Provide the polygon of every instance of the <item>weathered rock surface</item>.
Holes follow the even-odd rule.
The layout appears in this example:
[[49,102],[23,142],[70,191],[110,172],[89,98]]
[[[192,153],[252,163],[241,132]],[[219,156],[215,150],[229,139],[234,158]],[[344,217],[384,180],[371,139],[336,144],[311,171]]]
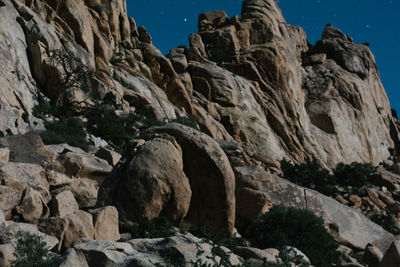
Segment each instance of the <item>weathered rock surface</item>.
[[39,232],[38,228],[35,225],[23,223],[14,223],[6,227],[1,228],[0,231],[0,243],[3,244],[11,243],[15,243],[16,239],[15,235],[20,231],[26,232],[30,234],[37,235],[39,235],[46,244],[46,248],[50,249],[54,248],[59,242],[55,237]]
[[44,208],[50,200],[49,186],[47,182],[44,169],[38,165],[21,163],[13,163],[1,164],[0,162],[0,207],[4,212],[7,219],[11,219],[13,211],[18,205],[23,217],[25,213],[26,219],[30,220],[41,216]]
[[[218,255],[214,255],[212,251],[212,245],[190,234],[179,234],[176,236],[167,238],[147,239],[135,239],[128,242],[92,241],[77,245],[73,249],[67,250],[63,257],[58,262],[58,266],[68,266],[67,263],[82,264],[78,266],[103,266],[104,263],[108,266],[153,266],[156,264],[166,264],[167,259],[175,266],[192,266],[191,262],[198,262],[202,264],[214,264],[214,262],[210,257],[218,262],[222,259]],[[243,259],[232,253],[226,249],[229,261],[233,265],[242,263]],[[200,256],[197,251],[203,251]]]
[[149,130],[152,133],[165,133],[174,137],[182,149],[184,171],[188,177],[192,191],[192,197],[188,214],[188,219],[197,225],[208,225],[212,230],[219,231],[225,231],[232,235],[234,226],[235,214],[235,198],[234,194],[235,186],[235,181],[234,174],[228,159],[224,152],[216,141],[205,134],[183,125],[173,123],[162,127],[156,127]]
[[[288,181],[271,174],[259,167],[235,167],[238,181],[237,186],[239,187],[251,188],[258,191],[266,192],[274,205],[282,205],[308,209],[317,215],[323,218],[328,229],[338,242],[350,247],[362,250],[370,243],[383,238],[391,237],[392,235],[365,217],[355,209],[344,206],[333,199],[325,196],[315,191],[298,186]],[[305,200],[307,198],[307,206]]]
[[400,262],[400,241],[394,241],[387,251],[386,252],[381,262],[380,263],[379,267],[390,267],[399,266]]
[[52,206],[52,212],[55,217],[62,217],[62,218],[74,213],[79,210],[79,206],[75,199],[73,194],[71,191],[67,190],[57,194],[53,200]]
[[164,215],[174,222],[181,222],[188,212],[192,192],[190,188],[189,181],[183,170],[182,151],[180,147],[172,137],[166,139],[158,138],[150,140],[138,148],[131,157],[125,159],[125,163],[117,167],[114,172],[102,185],[99,192],[99,206],[115,203],[119,210],[121,218],[131,221],[138,220],[142,215],[152,218],[162,215]]
[[120,238],[119,229],[118,212],[116,208],[111,206],[106,207],[88,211],[93,215],[94,233],[94,239],[99,240],[118,241]]

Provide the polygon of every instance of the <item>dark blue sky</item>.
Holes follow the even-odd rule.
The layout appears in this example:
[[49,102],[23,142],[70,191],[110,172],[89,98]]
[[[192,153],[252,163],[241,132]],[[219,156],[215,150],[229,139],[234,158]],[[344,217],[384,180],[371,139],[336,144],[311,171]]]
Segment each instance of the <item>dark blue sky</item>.
[[[310,43],[314,43],[319,39],[325,24],[330,23],[354,38],[356,43],[370,42],[370,48],[374,54],[379,67],[383,83],[387,91],[393,108],[400,111],[400,24],[400,0],[280,0],[279,4],[288,23],[302,26],[305,30]],[[134,17],[138,25],[144,25],[152,36],[154,45],[160,49],[165,55],[170,49],[182,45],[188,45],[187,37],[192,33],[197,31],[197,19],[199,14],[203,12],[220,9],[226,11],[230,17],[236,14],[240,15],[242,0],[127,0],[129,15]]]

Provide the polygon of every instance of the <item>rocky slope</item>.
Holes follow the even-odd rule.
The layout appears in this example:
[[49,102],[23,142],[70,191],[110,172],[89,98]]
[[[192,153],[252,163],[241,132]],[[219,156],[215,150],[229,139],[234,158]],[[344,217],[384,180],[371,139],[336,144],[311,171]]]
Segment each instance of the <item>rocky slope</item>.
[[[0,209],[4,215],[0,237],[2,255],[10,255],[10,245],[13,241],[6,237],[20,229],[30,232],[41,232],[52,249],[59,252],[68,249],[61,266],[97,266],[95,254],[109,259],[109,266],[133,263],[140,267],[147,256],[158,263],[166,243],[177,244],[187,263],[193,250],[187,248],[198,242],[191,235],[178,235],[167,241],[158,240],[114,242],[120,240],[119,226],[123,230],[144,215],[151,218],[163,215],[176,225],[185,220],[197,225],[208,225],[211,230],[231,235],[237,229],[241,231],[260,214],[267,212],[273,204],[306,207],[324,218],[326,224],[339,243],[356,252],[363,251],[369,243],[395,239],[392,235],[365,217],[370,210],[389,212],[397,217],[400,206],[396,196],[400,187],[397,157],[377,168],[376,188],[366,189],[357,196],[344,196],[336,201],[319,193],[293,184],[279,177],[281,158],[300,163],[314,158],[329,170],[339,163],[363,162],[377,165],[390,157],[390,153],[399,143],[399,122],[393,115],[372,54],[367,45],[354,43],[350,37],[330,25],[326,26],[321,39],[314,46],[308,43],[303,29],[286,23],[275,0],[244,0],[241,16],[229,18],[222,10],[201,14],[199,18],[199,32],[189,36],[190,47],[174,48],[166,57],[153,45],[151,37],[144,27],[137,27],[134,19],[128,17],[125,0],[61,0],[0,0],[0,134],[8,136],[0,139]],[[85,123],[91,145],[85,150],[65,144],[45,145],[37,134],[53,121],[73,116]],[[120,128],[110,129],[105,136],[98,136],[101,121],[121,121],[130,113],[156,121],[157,127],[145,127],[148,120],[124,125],[130,132],[126,143],[116,143],[114,136],[123,133]],[[58,109],[57,114],[41,116],[33,108],[49,103]],[[168,121],[193,117],[199,130]],[[242,262],[245,256],[237,254],[232,262]],[[309,198],[307,205],[303,200],[305,193]],[[378,245],[385,252],[388,246]],[[112,149],[124,152],[122,156]],[[1,266],[8,266],[4,259]],[[111,97],[112,104],[105,101]]]

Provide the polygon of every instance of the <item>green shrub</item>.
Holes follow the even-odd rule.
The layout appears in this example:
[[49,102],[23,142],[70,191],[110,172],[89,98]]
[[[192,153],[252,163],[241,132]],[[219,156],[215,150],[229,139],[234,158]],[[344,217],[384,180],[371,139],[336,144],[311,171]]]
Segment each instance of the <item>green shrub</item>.
[[130,232],[133,238],[156,238],[169,237],[175,235],[175,230],[173,226],[169,222],[166,218],[162,217],[156,217],[152,219],[142,216],[138,222],[133,224],[130,228]]
[[329,266],[330,263],[335,262],[339,256],[337,250],[338,246],[334,239],[325,229],[323,219],[314,215],[312,212],[291,207],[289,208],[279,206],[275,206],[267,213],[258,217],[249,227],[246,235],[253,244],[255,246],[261,249],[272,248],[280,249],[284,246],[290,246],[298,248],[308,256],[312,264],[316,266]]
[[116,148],[121,147],[128,143],[130,139],[134,138],[134,132],[132,132],[132,128],[145,129],[154,126],[162,125],[164,123],[154,118],[146,117],[143,115],[130,113],[130,114],[124,116],[120,116],[116,115],[114,110],[107,109],[103,104],[92,109],[86,114],[88,119],[88,124],[92,134],[96,136],[100,137],[108,142],[113,144]]
[[86,139],[86,133],[85,128],[81,120],[77,118],[69,117],[70,118],[65,118],[58,121],[49,122],[45,122],[46,131],[41,132],[40,135],[42,139],[45,144],[57,144],[66,143],[72,146],[79,147],[86,150],[88,146],[88,142]]
[[370,183],[369,178],[374,169],[374,167],[370,164],[366,164],[354,162],[350,164],[339,163],[333,171],[334,175],[331,175],[328,170],[322,168],[320,164],[315,160],[300,164],[293,164],[285,159],[281,161],[281,167],[284,177],[296,184],[313,189],[323,194],[335,197],[339,192],[338,188],[342,186],[342,190],[346,193],[354,194],[363,186]]
[[195,118],[191,116],[187,117],[181,117],[171,120],[172,124],[173,122],[177,123],[190,127],[197,130],[200,130],[198,126],[197,122]]
[[396,228],[396,220],[393,215],[389,214],[390,215],[375,215],[370,218],[372,221],[381,226],[387,231],[395,235],[399,235],[400,234],[400,230],[397,226]]
[[46,244],[39,235],[33,235],[26,232],[19,231],[16,235],[17,241],[15,249],[14,255],[17,260],[10,262],[12,267],[50,267],[58,257],[56,254],[52,253],[46,248]]
[[48,102],[43,102],[33,107],[32,112],[34,116],[39,118],[43,118],[47,115],[55,116],[57,111],[57,108],[52,105]]
[[348,193],[355,193],[363,186],[369,183],[369,179],[370,175],[374,172],[374,168],[371,164],[367,164],[354,162],[349,165],[343,163],[339,163],[336,167],[334,171],[335,178],[337,183],[341,186],[345,187]]
[[335,177],[330,174],[329,171],[321,167],[319,163],[316,160],[310,161],[308,159],[306,163],[297,164],[293,164],[285,159],[283,159],[280,163],[285,178],[298,185],[310,188],[315,190],[323,194],[330,196],[334,196],[337,194],[338,190],[337,190]]

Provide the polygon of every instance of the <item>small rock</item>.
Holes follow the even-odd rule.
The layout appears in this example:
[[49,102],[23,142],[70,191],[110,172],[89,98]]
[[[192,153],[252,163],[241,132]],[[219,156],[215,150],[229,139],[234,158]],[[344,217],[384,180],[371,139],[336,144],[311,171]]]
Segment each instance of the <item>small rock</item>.
[[59,258],[58,258],[53,266],[58,267],[70,267],[74,266],[85,267],[89,267],[85,258],[85,255],[80,251],[78,252],[74,249],[70,248]]
[[48,235],[56,237],[59,241],[59,243],[57,247],[57,251],[61,251],[62,245],[64,238],[65,233],[68,229],[69,223],[67,219],[66,218],[56,217],[51,217],[49,218],[42,219],[38,221],[37,226],[39,230],[40,231]]
[[362,203],[362,201],[360,197],[356,195],[351,195],[349,199],[351,202],[354,208],[358,208],[361,207]]
[[362,262],[368,265],[368,267],[379,267],[380,262],[381,262],[383,257],[383,253],[376,247],[370,244],[369,244],[364,251]]
[[16,207],[16,210],[26,222],[32,222],[42,217],[43,216],[49,215],[49,210],[40,193],[28,186],[24,193],[24,195],[22,201],[20,205]]
[[94,229],[94,239],[99,240],[116,241],[120,239],[119,231],[118,218],[118,212],[116,208],[112,206],[108,206],[106,207],[88,211],[93,215]]
[[68,232],[67,230],[64,237],[63,248],[70,248],[76,244],[81,243],[83,239],[94,239],[94,233],[93,218],[91,214],[82,210],[78,210],[75,214],[70,214],[66,217],[69,223]]
[[280,258],[285,259],[290,259],[288,260],[293,261],[297,260],[305,264],[306,264],[310,265],[311,263],[307,256],[302,252],[298,249],[294,247],[286,246],[280,251],[279,256]]
[[13,244],[9,243],[6,244],[1,244],[0,247],[0,267],[6,267],[10,266],[10,261],[16,260],[14,254],[15,248]]
[[73,193],[71,191],[67,190],[58,194],[54,199],[52,205],[53,209],[52,210],[54,216],[65,217],[69,215],[74,213],[79,210],[79,206],[77,202],[74,197]]
[[114,151],[102,147],[96,152],[95,156],[96,156],[99,158],[106,160],[111,166],[115,166],[121,158],[121,155],[118,153]]
[[400,240],[395,240],[397,241],[393,241],[393,242],[385,254],[379,266],[380,267],[396,267],[400,266]]
[[51,187],[60,187],[71,184],[71,183],[73,180],[68,176],[62,173],[54,171],[55,170],[48,170],[46,174],[48,182]]
[[7,148],[1,148],[0,146],[0,163],[7,163],[9,162],[10,150]]

